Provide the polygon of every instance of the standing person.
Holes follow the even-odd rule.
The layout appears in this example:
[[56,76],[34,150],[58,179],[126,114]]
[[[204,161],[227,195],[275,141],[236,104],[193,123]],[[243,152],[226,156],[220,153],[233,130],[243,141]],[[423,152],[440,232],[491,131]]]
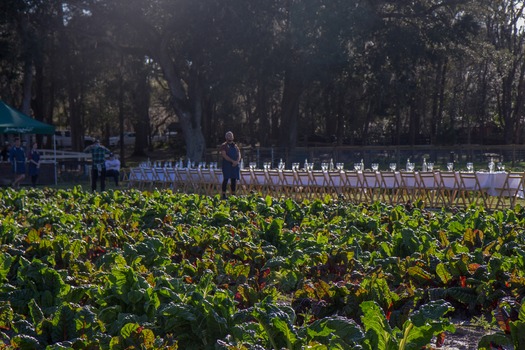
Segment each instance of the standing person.
[[15,138],[15,144],[11,148],[9,152],[9,159],[12,164],[13,172],[15,176],[12,186],[15,188],[20,188],[20,182],[25,178],[25,174],[26,170],[25,168],[26,158],[25,151],[23,147],[19,144],[21,143],[20,138]]
[[115,184],[118,188],[119,185],[118,180],[119,182],[120,163],[119,159],[115,157],[116,156],[112,153],[109,154],[109,160],[108,158],[105,162],[106,172],[106,176],[111,176],[114,178]]
[[110,154],[112,152],[110,150],[100,144],[99,140],[95,140],[93,144],[85,148],[84,151],[86,153],[91,152],[92,158],[91,181],[92,192],[96,191],[98,178],[100,177],[100,185],[101,191],[105,191],[105,178],[106,174],[105,159],[106,154]]
[[7,162],[9,159],[9,142],[5,141],[4,145],[1,151],[1,159],[3,162]]
[[40,161],[40,154],[38,151],[38,146],[37,142],[34,142],[31,150],[29,156],[29,174],[31,178],[31,181],[32,187],[36,187],[36,183],[39,175]]
[[231,182],[231,195],[235,194],[236,188],[236,182],[240,177],[240,169],[239,165],[241,157],[240,149],[238,147],[234,142],[234,136],[232,132],[228,131],[225,135],[226,140],[220,147],[220,152],[223,159],[222,162],[222,171],[223,175],[222,190],[222,198],[226,200],[226,194],[227,186],[229,179]]

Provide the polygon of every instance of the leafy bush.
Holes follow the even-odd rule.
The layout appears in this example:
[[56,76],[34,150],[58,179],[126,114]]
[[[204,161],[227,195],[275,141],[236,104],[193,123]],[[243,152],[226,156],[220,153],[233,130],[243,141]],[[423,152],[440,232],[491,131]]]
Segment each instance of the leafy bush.
[[[76,188],[70,190],[26,189],[17,192],[7,189],[0,191],[0,279],[0,336],[4,344],[16,348],[53,348],[244,349],[300,349],[309,347],[323,349],[419,349],[455,330],[446,317],[465,310],[472,316],[493,312],[506,328],[479,344],[520,343],[524,319],[520,301],[525,289],[524,211],[521,207],[491,213],[480,207],[459,211],[428,211],[417,207],[390,206],[379,203],[358,206],[330,198],[299,203],[291,200],[252,196],[232,198],[225,202],[216,197],[176,194],[169,192],[110,191],[92,194]],[[501,317],[504,302],[510,298],[515,315]]]

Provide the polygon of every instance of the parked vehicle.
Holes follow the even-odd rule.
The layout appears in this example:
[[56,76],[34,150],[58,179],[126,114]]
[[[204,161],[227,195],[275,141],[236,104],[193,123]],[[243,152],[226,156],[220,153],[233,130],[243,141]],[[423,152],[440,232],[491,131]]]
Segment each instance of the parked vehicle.
[[163,134],[162,135],[158,134],[154,135],[151,140],[152,143],[155,144],[164,143],[168,143],[174,139],[179,134],[175,131],[171,131],[173,132],[166,132]]
[[[135,143],[136,133],[134,132],[124,132],[123,137],[123,144],[127,146],[129,145],[133,145]],[[109,139],[109,146],[112,147],[116,147],[120,146],[120,135],[118,136],[111,136]]]
[[[72,144],[71,131],[69,130],[56,130],[54,135],[55,139],[56,147],[59,149],[70,149],[72,148]],[[90,145],[95,142],[95,137],[87,136],[88,135],[84,136],[84,147]],[[43,140],[44,143],[47,143],[47,136],[45,136]]]
[[86,147],[94,143],[96,139],[96,138],[89,136],[84,136],[84,144]]
[[57,148],[71,148],[72,146],[71,132],[68,130],[59,130],[55,131],[55,141]]

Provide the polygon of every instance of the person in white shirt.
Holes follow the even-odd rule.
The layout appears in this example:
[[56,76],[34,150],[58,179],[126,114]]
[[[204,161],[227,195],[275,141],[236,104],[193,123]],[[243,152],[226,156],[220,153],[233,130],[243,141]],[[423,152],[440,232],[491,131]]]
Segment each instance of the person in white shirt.
[[105,160],[106,174],[107,177],[113,177],[115,181],[115,185],[118,187],[119,186],[118,181],[119,181],[120,163],[119,159],[115,157],[114,153],[109,153],[109,158]]

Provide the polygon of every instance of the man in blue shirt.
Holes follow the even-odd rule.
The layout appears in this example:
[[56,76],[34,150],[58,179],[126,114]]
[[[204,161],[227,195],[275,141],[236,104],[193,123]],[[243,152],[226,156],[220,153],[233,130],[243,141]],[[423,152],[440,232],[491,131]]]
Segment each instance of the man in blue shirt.
[[9,157],[15,176],[12,186],[15,188],[20,188],[20,182],[25,178],[26,168],[25,170],[26,157],[24,148],[20,144],[20,138],[15,138],[15,143],[9,151]]
[[225,135],[226,140],[220,147],[220,152],[223,159],[222,164],[223,180],[221,188],[222,188],[222,199],[227,199],[226,194],[228,181],[231,181],[231,195],[235,194],[236,188],[236,182],[240,177],[240,167],[239,167],[241,156],[240,150],[238,146],[234,143],[234,137],[233,132],[229,131]]
[[100,144],[99,140],[95,140],[93,144],[85,148],[84,152],[91,152],[92,158],[91,181],[92,192],[96,191],[98,178],[100,177],[100,183],[101,191],[105,191],[105,181],[106,171],[105,162],[106,154],[110,154],[112,152],[110,150]]

